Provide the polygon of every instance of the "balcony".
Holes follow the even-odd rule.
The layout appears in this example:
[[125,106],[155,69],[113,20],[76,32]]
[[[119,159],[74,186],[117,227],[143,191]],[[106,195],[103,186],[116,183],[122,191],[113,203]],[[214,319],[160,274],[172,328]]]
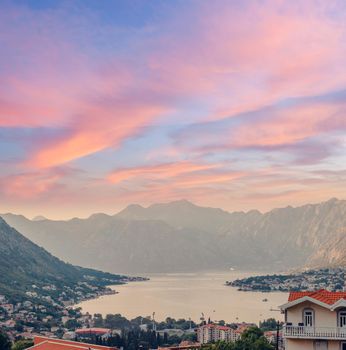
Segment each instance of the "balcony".
[[316,327],[294,326],[284,326],[283,331],[283,336],[286,338],[309,339],[321,339],[342,340],[346,340],[346,327]]

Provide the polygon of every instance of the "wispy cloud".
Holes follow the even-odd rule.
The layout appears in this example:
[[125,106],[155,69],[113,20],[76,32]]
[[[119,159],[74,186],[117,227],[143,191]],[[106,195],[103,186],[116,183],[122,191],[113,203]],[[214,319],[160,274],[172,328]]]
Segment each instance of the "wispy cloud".
[[[258,206],[267,207],[277,205],[286,200],[300,202],[305,192],[317,199],[327,194],[326,185],[331,179],[325,174],[310,189],[305,181],[311,178],[311,171],[339,171],[345,160],[342,151],[346,149],[346,66],[344,62],[346,55],[346,7],[343,1],[326,2],[306,1],[264,1],[232,2],[222,1],[180,2],[112,3],[57,2],[52,5],[41,6],[28,1],[0,4],[0,43],[2,50],[0,61],[0,162],[7,165],[1,181],[2,196],[18,198],[38,198],[43,194],[53,199],[56,188],[64,188],[64,198],[80,189],[77,182],[84,181],[90,186],[84,195],[102,205],[101,196],[109,198],[108,210],[114,194],[123,202],[155,200],[153,192],[158,190],[157,199],[176,199],[180,196],[204,203],[227,207],[233,197],[245,208]],[[277,168],[284,168],[289,176],[287,187],[273,180],[271,189],[264,190],[257,177],[264,172],[273,175]],[[77,166],[84,170],[83,175],[56,171],[68,166]],[[334,178],[330,193],[343,192],[346,186]],[[247,187],[251,182],[253,193]]]

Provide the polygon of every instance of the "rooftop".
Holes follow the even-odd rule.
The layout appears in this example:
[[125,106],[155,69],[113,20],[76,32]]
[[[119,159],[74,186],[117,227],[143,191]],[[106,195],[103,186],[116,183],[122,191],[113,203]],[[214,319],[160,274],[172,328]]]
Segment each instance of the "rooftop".
[[110,347],[93,344],[79,342],[60,339],[51,338],[38,336],[34,336],[34,345],[27,349],[38,350],[94,350],[119,350],[115,347]]
[[111,330],[107,328],[99,328],[93,327],[91,328],[80,328],[75,331],[78,334],[105,334],[111,332]]
[[329,305],[333,305],[334,304],[338,301],[342,299],[346,299],[346,292],[332,292],[322,289],[321,290],[315,291],[294,292],[290,292],[288,302],[291,302],[299,299],[305,297],[309,297],[317,300],[321,302]]

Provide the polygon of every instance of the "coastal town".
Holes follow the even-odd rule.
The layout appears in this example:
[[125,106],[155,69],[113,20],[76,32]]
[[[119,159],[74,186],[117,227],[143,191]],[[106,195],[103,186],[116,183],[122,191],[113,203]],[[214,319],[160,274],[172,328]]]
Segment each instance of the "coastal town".
[[227,286],[235,287],[241,291],[275,292],[276,291],[281,292],[298,291],[317,290],[323,288],[332,291],[343,291],[345,287],[346,268],[323,268],[325,269],[310,270],[299,273],[285,274],[279,274],[255,276],[225,282]]
[[[0,327],[12,343],[23,340],[30,340],[40,337],[107,345],[113,345],[121,349],[132,334],[137,334],[139,341],[150,344],[150,348],[188,349],[195,349],[223,342],[234,344],[242,340],[243,334],[254,329],[259,329],[266,342],[284,350],[284,336],[288,328],[274,319],[262,321],[258,324],[241,322],[227,324],[225,321],[212,321],[203,317],[197,322],[182,319],[176,320],[168,317],[165,321],[156,321],[154,315],[129,320],[119,314],[115,315],[109,314],[104,318],[100,313],[92,315],[84,311],[76,305],[82,301],[99,297],[103,295],[119,293],[113,288],[106,285],[97,285],[83,281],[77,283],[75,287],[67,286],[58,292],[53,284],[48,284],[40,287],[33,285],[25,292],[26,298],[20,301],[13,301],[4,295],[0,295]],[[314,290],[323,285],[328,293],[342,290],[345,270],[340,268],[334,269],[329,268],[303,272],[298,274],[258,276],[251,277],[226,283],[226,285],[245,291],[259,291],[263,292],[272,291],[301,291]],[[145,280],[144,278],[124,277],[120,283]]]
[[[43,298],[41,302],[33,302],[26,299],[24,302],[12,304],[5,296],[0,295],[0,325],[1,329],[6,331],[12,341],[19,339],[31,339],[35,336],[40,335],[48,337],[55,337],[67,339],[86,338],[99,335],[103,337],[109,337],[115,334],[120,334],[123,329],[127,328],[129,329],[137,326],[144,331],[153,330],[159,334],[184,339],[184,337],[192,339],[196,338],[202,343],[206,343],[225,339],[234,340],[238,339],[244,330],[251,326],[255,326],[255,324],[249,323],[234,323],[226,326],[224,322],[220,325],[204,321],[201,322],[202,326],[200,327],[194,322],[190,320],[180,320],[176,321],[170,318],[163,322],[155,322],[152,316],[144,317],[139,317],[131,321],[119,315],[108,315],[104,320],[100,314],[92,315],[82,312],[81,308],[73,306],[71,301],[71,305],[61,305],[55,302],[50,298]],[[97,297],[105,293],[96,292],[93,297]],[[218,330],[209,334],[209,329]],[[112,290],[106,292],[115,293]]]
[[25,293],[24,296],[16,297],[8,296],[0,294],[0,328],[6,330],[11,339],[22,338],[32,338],[34,334],[39,334],[47,336],[53,336],[62,337],[64,333],[77,326],[84,327],[89,327],[93,325],[92,318],[89,314],[82,314],[79,308],[74,306],[83,301],[97,298],[101,296],[119,293],[114,289],[105,284],[122,284],[135,281],[144,281],[149,279],[142,277],[134,277],[122,276],[116,279],[110,278],[103,278],[101,282],[91,276],[85,276],[89,281],[80,281],[73,285],[65,285],[58,288],[53,284],[47,284],[39,286],[33,284]]
[[[257,324],[244,322],[227,324],[223,321],[217,323],[204,319],[198,324],[190,320],[181,319],[177,320],[168,317],[165,321],[155,322],[154,316],[138,317],[132,320],[128,320],[120,315],[108,315],[104,318],[99,314],[91,315],[87,313],[83,313],[81,309],[72,305],[63,306],[47,298],[41,303],[37,303],[27,300],[21,303],[11,304],[4,295],[0,295],[0,328],[7,336],[11,342],[35,340],[42,337],[49,339],[84,342],[93,344],[114,345],[121,347],[125,334],[133,332],[137,329],[144,338],[147,333],[151,344],[151,348],[163,348],[168,346],[188,349],[199,348],[204,345],[221,341],[234,342],[241,339],[243,333],[252,328],[257,328]],[[273,344],[279,339],[282,344],[282,334],[275,331],[276,324],[274,320],[269,320],[260,325],[263,329],[264,335],[268,342]],[[51,308],[47,308],[47,303],[51,303]],[[95,297],[102,294],[95,293]]]
[[346,350],[346,0],[0,0],[0,350]]

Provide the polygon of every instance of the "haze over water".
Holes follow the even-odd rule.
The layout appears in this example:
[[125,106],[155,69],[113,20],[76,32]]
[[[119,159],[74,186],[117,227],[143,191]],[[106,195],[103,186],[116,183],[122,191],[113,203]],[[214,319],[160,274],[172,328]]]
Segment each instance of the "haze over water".
[[[151,281],[129,283],[121,286],[114,286],[115,290],[119,291],[119,294],[104,296],[97,299],[86,301],[78,305],[82,307],[83,311],[91,314],[98,313],[105,315],[109,313],[115,314],[119,313],[128,318],[133,318],[137,316],[147,316],[155,312],[155,317],[158,321],[163,320],[167,317],[182,318],[198,321],[202,312],[213,320],[224,320],[228,322],[253,322],[257,323],[261,320],[271,317],[281,320],[283,317],[279,311],[270,311],[271,307],[277,310],[279,306],[287,301],[288,293],[279,293],[241,292],[235,288],[224,286],[225,281],[258,274],[258,273],[231,271],[221,271],[217,272],[186,273],[168,274],[160,274],[148,275]],[[262,302],[265,297],[269,302]]]

